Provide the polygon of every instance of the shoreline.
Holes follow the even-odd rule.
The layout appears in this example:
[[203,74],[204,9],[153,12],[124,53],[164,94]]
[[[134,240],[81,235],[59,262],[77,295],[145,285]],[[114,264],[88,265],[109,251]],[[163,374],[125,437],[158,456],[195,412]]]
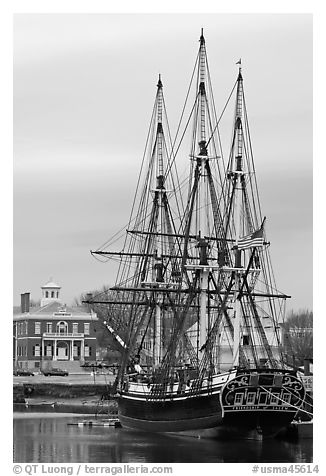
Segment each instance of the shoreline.
[[100,398],[92,397],[68,398],[70,399],[62,398],[25,398],[25,402],[13,402],[13,412],[16,413],[34,413],[38,412],[55,413],[62,413],[83,414],[88,415],[92,414],[97,415],[117,415],[117,403],[113,400],[104,400]]
[[60,382],[49,382],[25,383],[15,383],[13,387],[13,412],[37,412],[60,413],[93,414],[104,414],[108,415],[117,414],[117,403],[110,394],[111,389],[111,385],[82,383]]

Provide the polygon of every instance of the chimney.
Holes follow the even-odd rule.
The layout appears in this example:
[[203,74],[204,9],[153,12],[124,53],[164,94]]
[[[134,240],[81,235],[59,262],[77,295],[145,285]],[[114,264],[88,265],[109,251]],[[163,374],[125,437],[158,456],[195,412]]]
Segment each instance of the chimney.
[[25,294],[21,294],[21,313],[24,313],[25,311]]
[[30,293],[25,293],[25,312],[28,313],[29,313],[30,309]]
[[28,313],[30,310],[30,293],[24,293],[22,294],[21,295],[21,312],[24,313]]

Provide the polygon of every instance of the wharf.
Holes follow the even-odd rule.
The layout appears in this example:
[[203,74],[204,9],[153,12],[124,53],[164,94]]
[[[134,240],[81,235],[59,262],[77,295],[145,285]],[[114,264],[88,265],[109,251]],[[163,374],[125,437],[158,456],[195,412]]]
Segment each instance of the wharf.
[[40,412],[63,413],[90,414],[113,415],[117,415],[117,403],[112,400],[101,400],[100,398],[88,397],[72,398],[67,399],[61,398],[52,399],[36,398],[25,398],[24,402],[14,403],[13,408],[14,412]]
[[110,396],[111,388],[111,384],[84,382],[76,382],[69,380],[62,381],[50,378],[39,381],[31,378],[29,381],[25,381],[20,383],[14,382],[13,391],[13,410],[16,412],[41,412],[64,413],[91,414],[117,414],[117,402]]

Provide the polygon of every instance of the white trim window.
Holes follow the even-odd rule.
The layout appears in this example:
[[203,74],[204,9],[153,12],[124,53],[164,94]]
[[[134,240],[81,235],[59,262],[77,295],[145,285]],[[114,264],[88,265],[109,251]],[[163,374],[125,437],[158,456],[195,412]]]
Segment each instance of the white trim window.
[[46,327],[46,332],[48,333],[52,333],[52,322],[47,322]]
[[254,405],[256,396],[256,393],[254,392],[248,392],[247,396],[247,400],[246,401],[247,405]]
[[57,333],[61,334],[62,335],[66,335],[68,331],[68,326],[67,322],[63,321],[61,321],[57,323],[56,329]]
[[283,396],[283,400],[284,400],[283,404],[285,401],[285,404],[290,404],[291,398],[291,394],[289,393],[284,393]]
[[270,402],[271,405],[277,405],[279,402],[279,398],[280,394],[278,393],[273,393],[273,395],[271,395]]
[[35,322],[35,326],[34,333],[37,334],[41,334],[41,322]]
[[84,350],[84,357],[89,357],[90,355],[90,349],[88,345],[85,345]]
[[52,357],[52,345],[47,345],[46,348],[46,356],[48,357]]
[[89,335],[90,333],[90,323],[84,323],[84,333],[85,335]]
[[78,323],[73,323],[72,333],[73,332],[75,334],[79,333],[78,332]]
[[33,347],[33,356],[38,357],[40,357],[41,352],[40,351],[40,344],[35,344]]
[[243,395],[244,397],[243,393],[236,393],[235,396],[234,405],[241,405],[243,401]]

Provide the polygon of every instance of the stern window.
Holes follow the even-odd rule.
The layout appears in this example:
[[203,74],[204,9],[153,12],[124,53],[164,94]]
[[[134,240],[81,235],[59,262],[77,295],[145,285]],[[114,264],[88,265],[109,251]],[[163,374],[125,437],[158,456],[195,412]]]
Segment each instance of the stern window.
[[287,393],[284,393],[283,395],[283,399],[285,403],[289,404],[291,399],[291,394]]
[[266,392],[262,392],[261,394],[260,392],[259,400],[259,404],[266,404],[268,395]]
[[255,402],[256,393],[254,392],[248,392],[247,397],[247,401],[245,402],[249,405],[253,405]]
[[243,400],[243,393],[236,393],[235,396],[234,404],[237,405],[241,405]]
[[275,393],[271,396],[270,403],[272,405],[277,405],[279,401],[279,395],[281,394],[277,393]]

